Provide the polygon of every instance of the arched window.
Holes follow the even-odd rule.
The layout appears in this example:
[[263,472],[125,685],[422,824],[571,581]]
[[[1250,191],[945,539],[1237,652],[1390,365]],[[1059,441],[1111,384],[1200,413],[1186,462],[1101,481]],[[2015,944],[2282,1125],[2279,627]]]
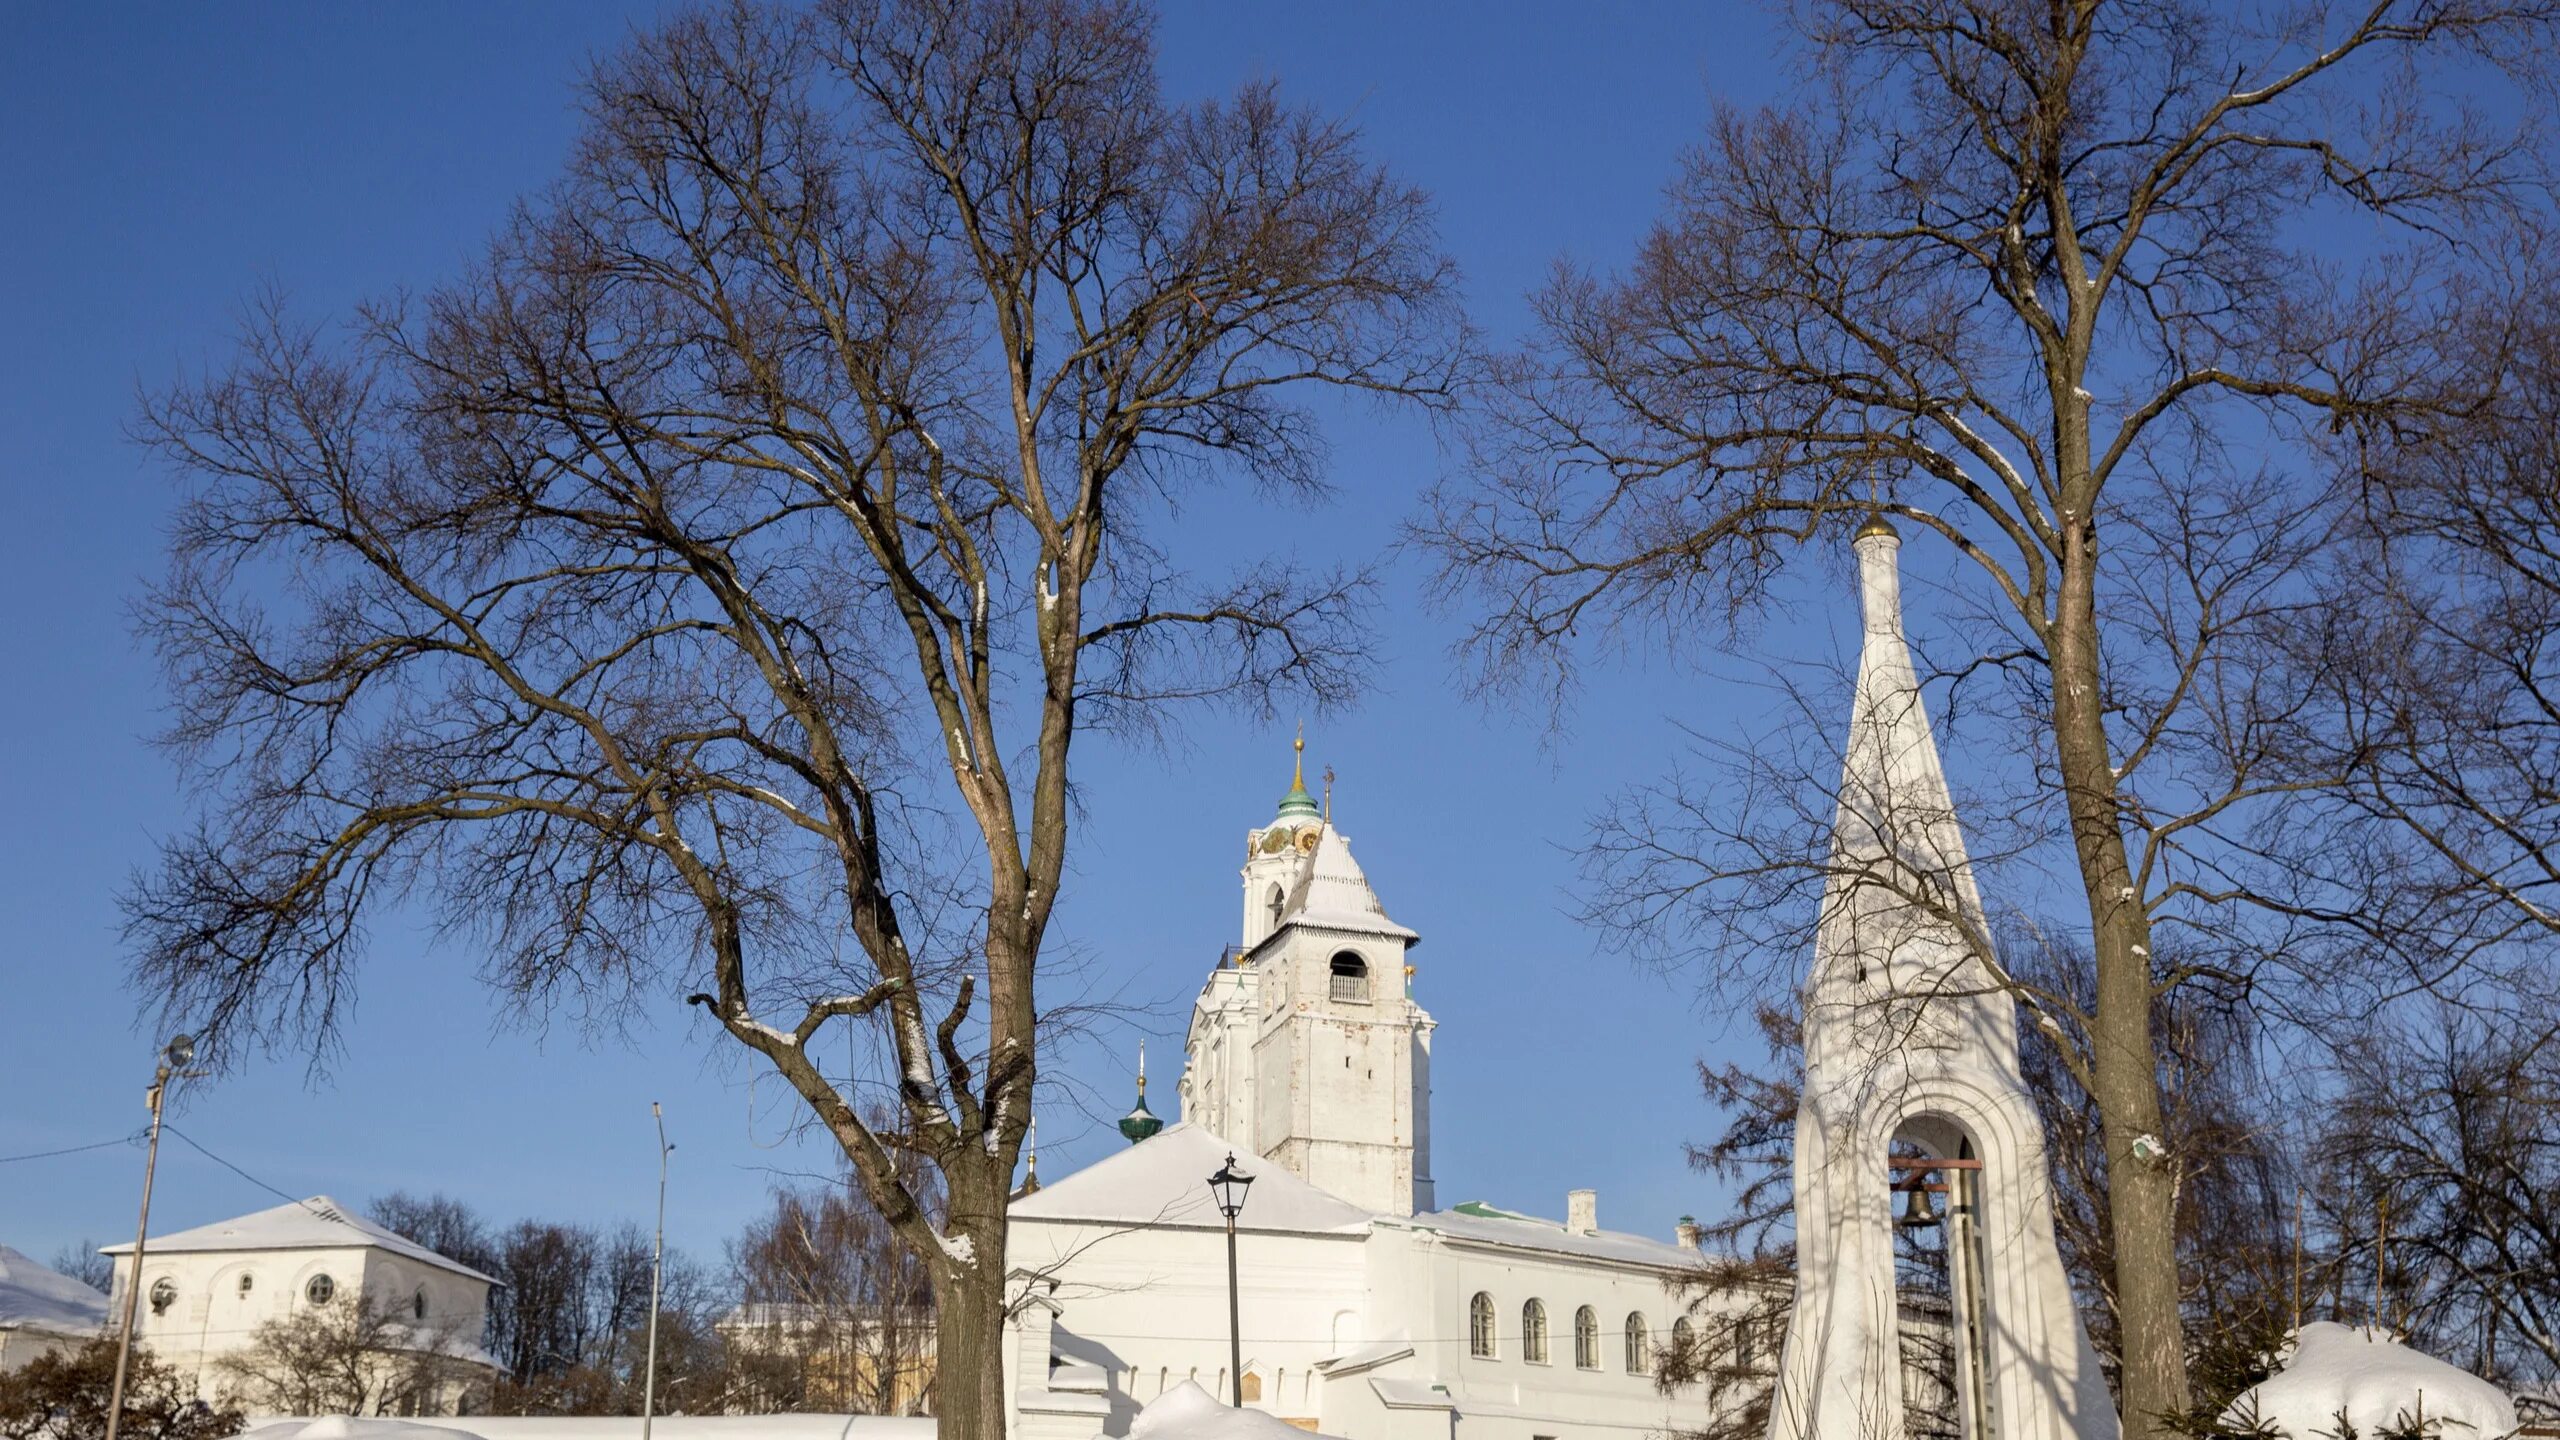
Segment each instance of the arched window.
[[1683,1316],[1675,1318],[1672,1330],[1672,1342],[1674,1349],[1686,1358],[1694,1342],[1694,1327],[1688,1318]]
[[1648,1328],[1642,1313],[1631,1313],[1626,1317],[1624,1329],[1624,1365],[1627,1373],[1637,1375],[1650,1373],[1651,1357]]
[[1735,1358],[1738,1367],[1748,1369],[1755,1365],[1757,1360],[1756,1338],[1751,1320],[1746,1316],[1735,1321]]
[[177,1296],[177,1288],[171,1278],[163,1277],[154,1281],[147,1292],[152,1312],[155,1316],[165,1314],[172,1306]]
[[1533,1298],[1524,1305],[1522,1316],[1522,1358],[1526,1363],[1545,1364],[1549,1361],[1547,1316],[1542,1301]]
[[1583,1306],[1575,1314],[1575,1363],[1579,1369],[1596,1370],[1600,1368],[1600,1349],[1599,1328],[1596,1311],[1593,1307]]
[[245,1298],[251,1293],[254,1287],[253,1274],[244,1271],[237,1279],[237,1291],[238,1295]]
[[333,1300],[336,1292],[334,1280],[326,1272],[312,1275],[306,1285],[305,1292],[306,1300],[316,1306],[325,1306]]
[[422,1285],[413,1293],[412,1306],[413,1319],[421,1321],[426,1319],[428,1311],[428,1301],[425,1289]]
[[1492,1358],[1496,1355],[1494,1303],[1488,1293],[1478,1292],[1471,1300],[1469,1310],[1469,1354],[1478,1358]]
[[1369,999],[1369,969],[1365,960],[1355,952],[1345,951],[1333,955],[1331,962],[1331,998],[1336,1001],[1365,1002]]
[[1275,930],[1279,928],[1284,913],[1285,897],[1283,888],[1275,882],[1267,891],[1266,904],[1270,927]]

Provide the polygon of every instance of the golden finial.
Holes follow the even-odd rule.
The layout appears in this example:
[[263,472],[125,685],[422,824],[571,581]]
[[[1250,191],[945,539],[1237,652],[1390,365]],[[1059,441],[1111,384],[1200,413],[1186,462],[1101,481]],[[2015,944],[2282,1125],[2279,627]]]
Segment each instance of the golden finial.
[[1303,718],[1297,724],[1297,733],[1293,747],[1296,753],[1295,764],[1293,770],[1293,788],[1303,788],[1303,755],[1304,749]]
[[1146,1088],[1145,1057],[1145,1049],[1143,1039],[1138,1044],[1138,1057],[1136,1082],[1139,1096],[1143,1100]]

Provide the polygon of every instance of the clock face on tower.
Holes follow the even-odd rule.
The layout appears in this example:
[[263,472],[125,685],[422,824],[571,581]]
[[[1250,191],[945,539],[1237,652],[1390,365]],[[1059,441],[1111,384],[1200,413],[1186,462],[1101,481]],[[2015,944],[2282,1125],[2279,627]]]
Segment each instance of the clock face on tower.
[[1301,853],[1311,853],[1316,849],[1319,839],[1318,831],[1312,827],[1297,832],[1297,847]]

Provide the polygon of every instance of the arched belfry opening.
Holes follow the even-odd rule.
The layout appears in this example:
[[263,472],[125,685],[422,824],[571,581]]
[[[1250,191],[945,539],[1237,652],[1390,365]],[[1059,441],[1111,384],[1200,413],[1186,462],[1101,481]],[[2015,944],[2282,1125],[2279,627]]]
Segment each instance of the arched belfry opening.
[[1277,930],[1283,918],[1285,907],[1285,893],[1283,887],[1275,882],[1268,887],[1265,902],[1269,930]]
[[1984,1163],[1970,1137],[1952,1121],[1930,1115],[1904,1121],[1890,1146],[1887,1163],[1894,1269],[1896,1351],[1899,1363],[1906,1440],[1993,1440],[1997,1433],[1989,1372],[1990,1256],[1984,1228]]
[[1367,961],[1356,952],[1346,950],[1333,954],[1330,963],[1330,998],[1337,1001],[1364,1002],[1370,1000],[1370,973]]

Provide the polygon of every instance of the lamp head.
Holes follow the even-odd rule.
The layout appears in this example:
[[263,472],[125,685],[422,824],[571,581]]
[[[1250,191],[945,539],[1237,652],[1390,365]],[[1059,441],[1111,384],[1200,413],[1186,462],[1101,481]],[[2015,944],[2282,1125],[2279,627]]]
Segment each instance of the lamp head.
[[1244,1204],[1247,1191],[1253,1180],[1253,1176],[1236,1172],[1234,1168],[1235,1157],[1230,1153],[1220,1171],[1207,1178],[1221,1214],[1231,1221],[1239,1214]]
[[182,1070],[192,1064],[196,1055],[196,1047],[192,1036],[182,1033],[173,1037],[164,1051],[165,1062],[173,1069]]

